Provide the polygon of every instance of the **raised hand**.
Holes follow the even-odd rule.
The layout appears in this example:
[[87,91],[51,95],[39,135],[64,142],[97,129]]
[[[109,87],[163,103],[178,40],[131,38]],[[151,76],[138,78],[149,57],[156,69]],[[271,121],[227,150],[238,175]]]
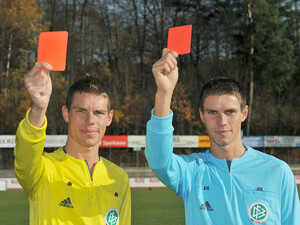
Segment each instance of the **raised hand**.
[[172,93],[177,82],[178,78],[178,70],[176,57],[179,55],[175,52],[166,48],[164,48],[162,54],[162,58],[160,59],[153,65],[152,70],[156,83],[157,87],[157,91],[163,93],[168,94]]
[[49,72],[52,68],[51,65],[44,62],[37,62],[30,71],[25,79],[25,85],[32,101],[32,108],[29,114],[29,121],[34,125],[38,127],[42,126],[44,122],[44,117],[49,103],[52,90],[52,84]]
[[162,58],[160,59],[153,65],[152,70],[155,80],[157,86],[157,90],[155,98],[155,104],[154,115],[161,117],[169,115],[170,109],[171,100],[174,89],[178,80],[178,70],[176,57],[179,55],[175,52],[166,48],[163,49]]

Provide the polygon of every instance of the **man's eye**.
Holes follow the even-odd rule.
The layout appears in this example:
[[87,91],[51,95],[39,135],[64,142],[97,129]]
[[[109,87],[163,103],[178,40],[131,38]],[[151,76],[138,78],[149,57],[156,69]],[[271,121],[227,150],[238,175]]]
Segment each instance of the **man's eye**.
[[234,110],[230,110],[226,111],[227,114],[231,114],[235,112]]
[[208,114],[213,115],[217,113],[214,111],[208,111]]

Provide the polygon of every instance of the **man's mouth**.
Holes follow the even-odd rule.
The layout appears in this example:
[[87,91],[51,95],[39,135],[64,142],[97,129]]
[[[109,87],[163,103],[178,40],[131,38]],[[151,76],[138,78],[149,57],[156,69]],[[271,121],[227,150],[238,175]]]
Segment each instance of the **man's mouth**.
[[215,132],[216,134],[220,135],[224,135],[229,133],[231,131],[229,130],[219,130]]
[[81,130],[84,134],[89,135],[93,135],[97,133],[97,131],[96,130],[84,129],[85,130]]

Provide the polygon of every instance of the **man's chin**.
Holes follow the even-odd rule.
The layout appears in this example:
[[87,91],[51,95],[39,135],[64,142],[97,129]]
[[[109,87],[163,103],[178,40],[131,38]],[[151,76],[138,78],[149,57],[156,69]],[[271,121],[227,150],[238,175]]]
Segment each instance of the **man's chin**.
[[229,141],[227,140],[221,139],[215,140],[217,139],[213,139],[213,142],[218,146],[223,147],[228,145],[229,143]]
[[82,142],[81,144],[83,147],[90,148],[98,146],[99,148],[100,142],[101,141],[84,141],[86,142]]

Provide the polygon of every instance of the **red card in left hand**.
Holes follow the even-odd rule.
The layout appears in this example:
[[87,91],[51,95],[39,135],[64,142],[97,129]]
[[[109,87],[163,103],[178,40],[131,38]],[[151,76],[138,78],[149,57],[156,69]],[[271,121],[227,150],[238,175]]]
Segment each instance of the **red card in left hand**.
[[169,28],[168,33],[168,46],[167,48],[176,52],[179,54],[185,54],[190,53],[191,39],[192,29],[192,25],[184,25],[186,26],[181,26],[177,27]]
[[66,31],[54,31],[52,32],[44,32],[40,33],[38,51],[38,57],[37,61],[40,62],[44,62],[49,63],[52,67],[52,71],[64,71],[66,66],[67,47],[68,39],[68,32]]

